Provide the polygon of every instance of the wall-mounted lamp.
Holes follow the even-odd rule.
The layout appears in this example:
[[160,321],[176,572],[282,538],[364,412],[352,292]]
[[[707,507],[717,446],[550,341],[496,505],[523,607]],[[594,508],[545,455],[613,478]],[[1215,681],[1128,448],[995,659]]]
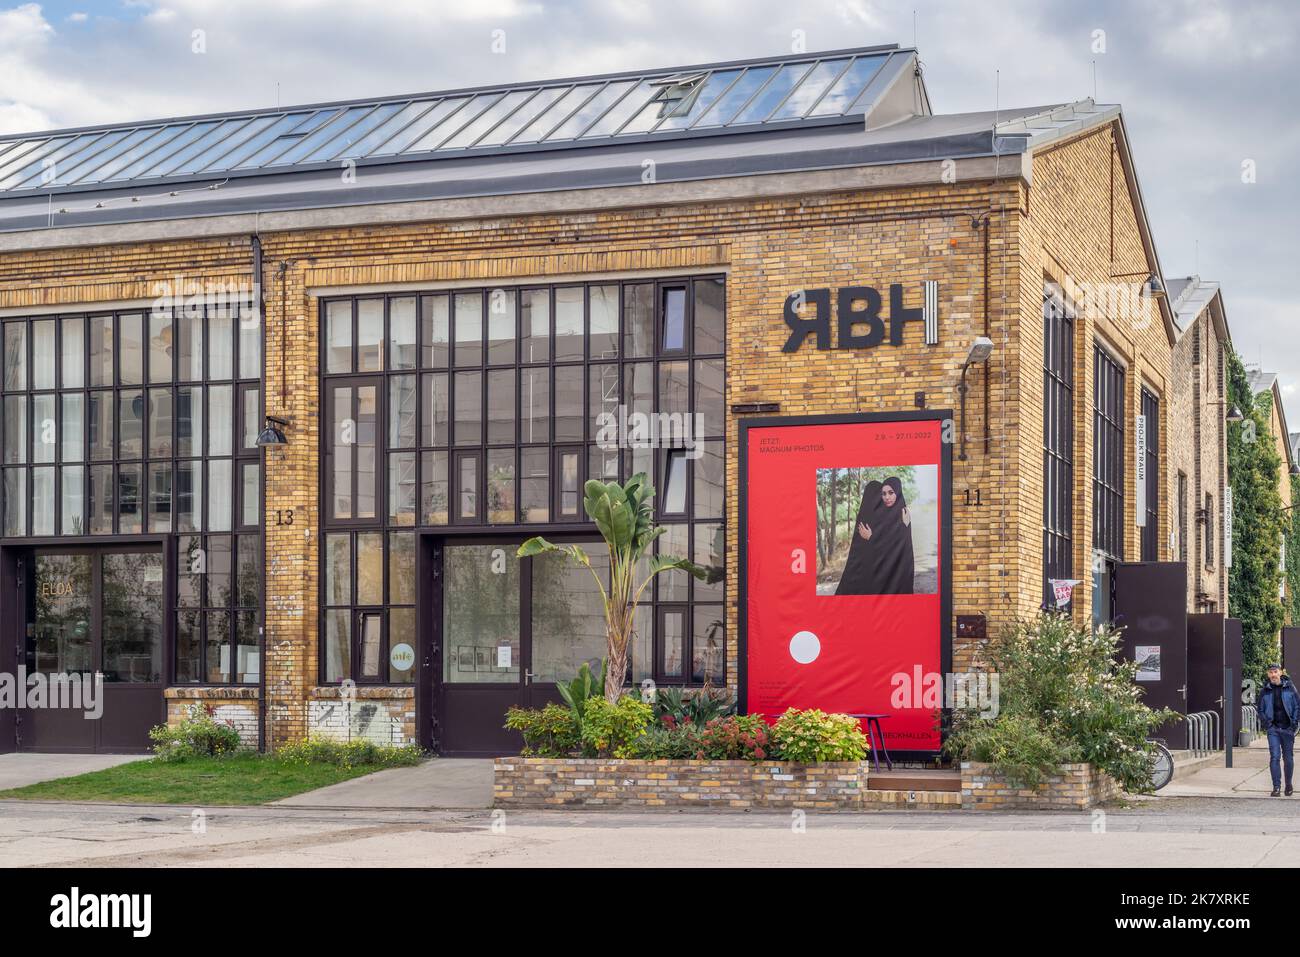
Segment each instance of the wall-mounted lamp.
[[1112,274],[1110,278],[1122,279],[1127,278],[1136,278],[1140,277],[1144,279],[1139,295],[1145,299],[1159,299],[1165,297],[1166,291],[1163,282],[1154,271],[1123,274]]
[[1240,422],[1244,420],[1244,415],[1239,407],[1232,405],[1229,409],[1226,417],[1226,421],[1231,422]]
[[993,342],[989,337],[979,336],[974,340],[962,365],[958,389],[960,397],[960,451],[958,457],[960,461],[967,461],[965,422],[966,399],[968,388],[966,381],[966,374],[969,367],[973,364],[980,364],[988,362],[993,350]]
[[287,439],[282,427],[290,424],[285,420],[267,415],[265,419],[265,428],[259,435],[256,443],[258,447],[283,447],[288,445]]

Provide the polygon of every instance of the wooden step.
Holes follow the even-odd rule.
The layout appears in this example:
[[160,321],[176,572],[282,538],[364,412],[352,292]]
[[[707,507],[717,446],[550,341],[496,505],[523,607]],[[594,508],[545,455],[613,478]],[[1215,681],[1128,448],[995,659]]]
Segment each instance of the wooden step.
[[867,778],[868,790],[959,792],[961,788],[960,771],[924,770],[894,771],[869,772]]

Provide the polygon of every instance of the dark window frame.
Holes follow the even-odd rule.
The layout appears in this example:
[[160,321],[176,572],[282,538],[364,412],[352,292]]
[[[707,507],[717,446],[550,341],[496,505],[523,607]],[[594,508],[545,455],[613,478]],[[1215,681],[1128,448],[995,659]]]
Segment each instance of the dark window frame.
[[[323,416],[320,486],[325,504],[321,535],[343,530],[436,531],[456,536],[511,531],[527,536],[550,527],[583,530],[591,525],[583,514],[569,519],[559,515],[559,450],[578,451],[579,496],[599,451],[591,396],[593,368],[616,365],[618,405],[625,403],[629,363],[648,363],[652,389],[651,410],[659,410],[661,363],[686,363],[686,409],[695,412],[698,361],[715,361],[721,365],[724,394],[717,431],[707,439],[726,449],[725,354],[726,277],[722,273],[665,277],[590,279],[550,283],[507,283],[324,297],[318,303],[322,331],[332,303],[351,302],[351,369],[328,372],[328,331],[321,335],[321,389],[324,394],[341,379],[379,377],[377,440],[376,519],[332,519],[329,416]],[[394,524],[389,514],[389,448],[389,377],[408,374],[417,376],[416,436],[416,518],[414,526]],[[513,443],[492,442],[486,427],[489,371],[514,369],[515,434]],[[582,287],[584,324],[581,356],[556,359],[556,289]],[[455,374],[460,371],[480,372],[479,404],[484,422],[477,445],[455,445],[456,399]],[[457,362],[455,344],[455,296],[482,293],[483,338],[477,362]],[[490,522],[487,457],[503,450],[513,450],[514,522]],[[548,515],[540,521],[525,521],[522,468],[524,451],[546,448],[551,471],[547,488]],[[719,351],[696,351],[695,283],[720,283],[723,321]],[[382,370],[357,373],[359,301],[383,299]],[[413,297],[416,301],[415,369],[393,369],[390,359],[392,300]],[[546,441],[523,441],[524,371],[541,369],[549,375]],[[591,324],[592,288],[613,286],[617,291],[616,358],[599,354],[593,347]],[[513,294],[515,349],[511,363],[492,358],[489,347],[491,294],[499,288]],[[581,439],[557,439],[558,368],[576,368],[581,378]],[[548,307],[546,359],[528,361],[523,354],[523,297],[544,290]],[[649,354],[629,356],[628,288],[651,285],[653,317]],[[703,458],[687,459],[685,512],[662,516],[665,524],[686,524],[688,557],[696,552],[696,525],[705,528],[727,523],[725,500],[720,515],[695,514],[696,466]],[[445,454],[448,468],[446,523],[425,522],[426,454]],[[425,377],[433,373],[447,375],[447,435],[426,445]],[[479,521],[457,520],[459,453],[478,452]],[[433,298],[446,297],[449,310],[447,361],[426,364],[427,331],[423,320]],[[683,289],[683,349],[663,351],[663,306],[667,289]],[[696,604],[718,604],[725,623],[725,597],[696,603],[692,579],[685,599],[688,648]],[[657,446],[641,459],[652,480],[662,474],[668,450]],[[618,450],[619,478],[626,481],[642,451],[623,447]],[[643,599],[648,609],[658,605],[658,580]],[[318,678],[326,683],[323,640]],[[727,637],[724,633],[722,677],[725,682]]]
[[1126,371],[1098,342],[1094,345],[1093,480],[1093,547],[1113,561],[1122,560],[1124,544],[1126,433],[1124,421]]
[[1075,312],[1072,306],[1049,289],[1043,303],[1044,331],[1044,414],[1043,462],[1044,480],[1043,526],[1043,603],[1048,607],[1057,607],[1050,580],[1067,580],[1073,578],[1074,437],[1074,354]]
[[1159,521],[1160,507],[1159,490],[1160,400],[1156,393],[1143,385],[1141,389],[1141,406],[1145,421],[1145,523],[1140,532],[1141,560],[1150,562],[1159,561]]
[[[264,561],[262,528],[265,485],[260,448],[244,446],[244,396],[250,392],[257,396],[260,432],[265,329],[259,316],[255,355],[244,356],[241,351],[243,303],[205,307],[197,316],[187,307],[156,309],[148,305],[110,309],[71,310],[1,319],[4,330],[12,324],[25,325],[23,388],[8,390],[0,379],[0,397],[26,397],[24,462],[2,467],[24,470],[23,534],[3,536],[6,544],[38,543],[44,546],[86,547],[134,541],[157,542],[162,535],[165,549],[179,561],[180,540],[198,536],[202,542],[211,536],[229,538],[232,551],[232,596],[237,595],[238,540],[256,537],[259,574]],[[261,587],[256,605],[239,605],[235,596],[224,606],[181,607],[174,575],[166,600],[164,637],[170,661],[166,681],[177,686],[259,686],[260,676],[238,683],[232,657],[230,681],[210,682],[206,674],[207,611],[229,611],[231,650],[237,649],[240,612],[256,614],[259,673],[264,666]],[[202,669],[199,680],[177,680],[179,613],[200,612]],[[212,387],[230,388],[230,452],[210,455]],[[33,388],[35,350],[34,323],[53,321],[53,385]],[[54,469],[52,530],[36,532],[32,481],[34,468]],[[56,436],[52,459],[36,463],[35,396],[52,396]],[[108,530],[90,532],[91,476],[95,468],[108,468],[111,520]],[[211,463],[229,462],[229,521],[224,528],[211,528]],[[171,398],[168,453],[154,456],[150,447],[151,397],[161,391]],[[138,317],[140,332],[140,381],[122,381],[122,317]],[[91,448],[91,395],[107,397],[112,432],[110,454],[96,459]],[[197,519],[192,528],[178,528],[181,465],[200,469],[202,491],[191,504]],[[67,467],[81,469],[81,508],[79,532],[64,533],[63,493]],[[197,376],[182,378],[180,335],[182,320],[196,319],[202,335]],[[200,388],[202,420],[198,436],[191,433],[190,454],[181,454],[181,393]],[[170,368],[165,378],[155,378],[152,362],[153,320],[157,314],[171,321]],[[141,398],[139,450],[124,454],[122,447],[122,396],[134,393]],[[64,458],[64,396],[81,397],[80,457]],[[107,365],[91,348],[91,324],[101,319],[112,319],[108,382],[92,382],[92,367]],[[80,322],[80,384],[66,383],[64,363],[65,325]],[[154,524],[151,472],[158,465],[170,469],[166,528]],[[242,472],[246,465],[257,465],[259,506],[256,525],[243,524]],[[229,376],[212,377],[213,327],[219,321],[229,323]],[[138,528],[123,523],[123,474],[139,473],[135,504]],[[0,417],[0,449],[4,440],[4,422]]]

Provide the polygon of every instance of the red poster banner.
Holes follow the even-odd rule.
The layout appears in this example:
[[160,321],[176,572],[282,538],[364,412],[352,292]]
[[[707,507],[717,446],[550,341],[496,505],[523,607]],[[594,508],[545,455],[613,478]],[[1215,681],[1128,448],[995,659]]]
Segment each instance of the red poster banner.
[[937,751],[940,745],[935,694],[941,687],[948,656],[950,503],[950,415],[928,412],[884,418],[866,415],[756,421],[742,427],[744,469],[742,474],[743,624],[746,710],[775,718],[790,707],[886,715],[881,725],[890,751]]

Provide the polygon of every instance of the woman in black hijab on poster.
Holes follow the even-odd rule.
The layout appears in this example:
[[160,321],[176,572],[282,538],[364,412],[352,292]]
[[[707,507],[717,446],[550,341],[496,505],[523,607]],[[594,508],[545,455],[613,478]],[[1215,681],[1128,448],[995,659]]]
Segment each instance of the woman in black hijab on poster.
[[876,594],[874,586],[874,563],[872,559],[872,512],[881,507],[881,482],[873,480],[866,484],[855,521],[849,550],[835,595],[863,595]]
[[914,590],[914,554],[910,523],[910,515],[899,478],[891,475],[881,486],[880,505],[872,514],[870,541],[873,561],[872,583],[874,587],[873,594],[912,594]]

